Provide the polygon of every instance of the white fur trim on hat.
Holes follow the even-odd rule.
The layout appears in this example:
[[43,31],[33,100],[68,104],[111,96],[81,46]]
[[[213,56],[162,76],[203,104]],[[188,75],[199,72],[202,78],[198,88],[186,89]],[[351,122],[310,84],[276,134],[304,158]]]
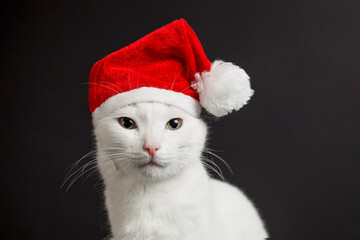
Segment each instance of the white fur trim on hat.
[[92,113],[94,124],[96,125],[98,121],[110,115],[116,115],[116,111],[120,108],[124,106],[136,103],[145,102],[158,102],[167,104],[175,106],[180,108],[191,115],[196,117],[200,115],[201,109],[199,102],[195,99],[185,94],[169,90],[156,88],[152,87],[141,87],[133,90],[117,94],[111,97],[104,102]]
[[201,105],[203,107],[210,113],[218,117],[226,115],[234,110],[238,110],[247,103],[254,92],[251,88],[250,83],[250,78],[243,69],[229,62],[225,62],[220,60],[217,60],[212,63],[210,71],[203,71],[205,72],[195,74],[195,81],[192,82],[192,87],[198,91]]

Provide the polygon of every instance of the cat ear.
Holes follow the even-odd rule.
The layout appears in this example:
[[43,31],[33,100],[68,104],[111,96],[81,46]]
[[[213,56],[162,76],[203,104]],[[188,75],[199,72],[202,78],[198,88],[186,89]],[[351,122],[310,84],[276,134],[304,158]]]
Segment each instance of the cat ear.
[[201,106],[207,110],[210,113],[218,117],[224,116],[236,109],[236,112],[247,103],[254,92],[251,88],[250,83],[250,78],[243,69],[229,62],[225,62],[221,60],[217,60],[212,63],[210,70],[195,74],[195,81],[192,82],[192,86],[199,94],[200,102]]

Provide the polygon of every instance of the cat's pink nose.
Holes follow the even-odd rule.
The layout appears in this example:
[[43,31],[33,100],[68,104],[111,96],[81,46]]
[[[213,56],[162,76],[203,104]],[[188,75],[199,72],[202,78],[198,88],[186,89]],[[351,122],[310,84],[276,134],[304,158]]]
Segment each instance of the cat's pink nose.
[[148,152],[151,157],[155,157],[154,156],[156,152],[157,151],[158,151],[160,147],[158,146],[154,146],[145,144],[143,147],[144,150]]

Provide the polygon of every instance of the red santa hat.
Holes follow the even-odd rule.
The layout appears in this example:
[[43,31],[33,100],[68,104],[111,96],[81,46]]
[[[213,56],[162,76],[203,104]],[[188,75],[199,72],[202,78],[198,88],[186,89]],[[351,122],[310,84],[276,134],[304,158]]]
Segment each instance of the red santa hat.
[[94,64],[90,74],[89,101],[89,107],[95,121],[107,116],[123,106],[141,102],[158,102],[176,106],[194,116],[198,116],[202,107],[212,114],[218,117],[223,116],[234,110],[239,110],[252,97],[253,91],[250,86],[249,78],[243,69],[229,62],[217,60],[212,63],[208,60],[200,43],[194,31],[183,18],[160,28],[129,45],[107,56]]

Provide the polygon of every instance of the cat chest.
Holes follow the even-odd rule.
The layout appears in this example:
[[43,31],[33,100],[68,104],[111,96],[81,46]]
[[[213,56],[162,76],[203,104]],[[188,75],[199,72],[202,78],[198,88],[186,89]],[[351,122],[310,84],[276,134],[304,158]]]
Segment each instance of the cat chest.
[[118,214],[122,215],[118,231],[124,234],[124,236],[130,236],[134,239],[183,239],[190,232],[194,233],[199,225],[201,225],[198,209],[194,206],[183,202],[175,201],[172,199],[163,199],[161,200],[152,198],[148,200],[141,199],[143,200],[140,202],[133,202],[124,209]]

